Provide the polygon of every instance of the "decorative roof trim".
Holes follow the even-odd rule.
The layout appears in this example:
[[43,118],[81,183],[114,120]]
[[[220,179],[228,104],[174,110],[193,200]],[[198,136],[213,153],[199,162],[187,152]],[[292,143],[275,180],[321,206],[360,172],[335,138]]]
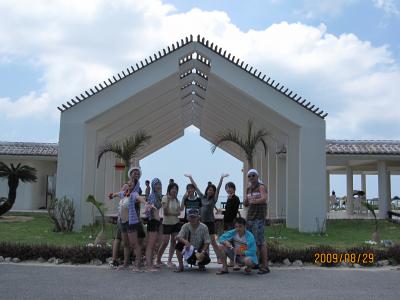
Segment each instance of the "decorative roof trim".
[[392,140],[326,140],[326,154],[347,155],[400,155],[400,141]]
[[[400,156],[400,140],[331,140],[327,139],[325,148],[327,155],[389,155],[391,156],[396,155]],[[45,143],[23,142],[4,142],[0,141],[0,156],[10,155],[11,156],[57,156],[59,147],[57,143]],[[286,154],[286,148],[282,146],[282,149],[277,152],[277,154]],[[190,93],[186,96],[198,97],[202,99],[200,95]],[[201,106],[201,101],[194,104]],[[190,104],[191,102],[186,103]]]
[[42,156],[53,157],[58,155],[58,143],[45,143],[23,142],[0,142],[0,155],[21,156]]
[[[277,83],[269,77],[266,80],[266,75],[251,66],[250,66],[221,48],[198,34],[197,38],[197,42],[201,44],[218,55],[222,57],[244,70],[251,75],[274,89],[290,99],[294,102],[323,119],[329,114],[304,99],[295,93],[279,83]],[[193,43],[193,36],[191,35],[171,45],[154,54],[136,64],[136,68],[131,66],[121,73],[123,74],[117,73],[118,79],[115,75],[108,79],[108,82],[104,81],[84,92],[62,105],[62,107],[57,107],[60,112],[63,112],[85,100],[96,94],[106,88],[146,67],[147,66],[177,50],[188,44]],[[183,64],[189,61],[188,57],[182,59],[179,63]],[[198,60],[206,65],[209,62]]]

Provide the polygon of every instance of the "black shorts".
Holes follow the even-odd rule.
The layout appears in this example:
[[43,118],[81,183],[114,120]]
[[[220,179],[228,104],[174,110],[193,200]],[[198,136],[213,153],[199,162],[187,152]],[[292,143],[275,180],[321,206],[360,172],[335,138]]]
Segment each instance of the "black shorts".
[[126,222],[118,222],[118,226],[120,233],[128,233],[129,229],[129,223],[128,221]]
[[[139,224],[139,223],[135,224],[128,224],[127,231],[129,233],[138,232]],[[123,231],[122,231],[123,233],[125,232]]]
[[144,227],[142,222],[139,222],[137,225],[137,234],[139,239],[145,238],[146,234],[145,233]]
[[179,233],[180,229],[180,223],[177,223],[173,225],[169,225],[163,224],[163,234],[166,235],[175,234]]
[[148,221],[147,226],[147,232],[158,232],[159,230],[160,225],[160,221],[158,220],[152,219]]
[[210,235],[215,234],[216,234],[215,223],[216,222],[203,222],[208,228],[209,233]]

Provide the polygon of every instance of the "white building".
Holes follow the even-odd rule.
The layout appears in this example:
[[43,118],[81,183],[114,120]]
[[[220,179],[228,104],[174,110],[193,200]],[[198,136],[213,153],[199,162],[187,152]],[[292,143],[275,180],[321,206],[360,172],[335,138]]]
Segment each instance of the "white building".
[[[121,178],[113,171],[116,158],[108,154],[96,169],[97,150],[106,143],[120,141],[138,130],[143,129],[152,136],[152,143],[139,154],[135,163],[182,136],[186,127],[193,125],[200,129],[200,135],[211,142],[219,132],[229,128],[244,133],[248,119],[253,119],[255,127],[267,129],[270,133],[267,143],[269,150],[266,158],[261,150],[256,156],[255,166],[269,185],[269,217],[285,216],[287,226],[305,232],[315,231],[325,218],[327,209],[327,197],[329,190],[328,178],[331,173],[346,172],[349,178],[355,172],[379,172],[380,204],[383,208],[381,217],[385,217],[389,200],[388,183],[389,175],[400,171],[400,142],[369,142],[325,141],[325,113],[296,94],[205,39],[198,37],[196,42],[190,37],[160,51],[139,64],[94,87],[63,105],[61,110],[60,133],[57,166],[57,197],[65,195],[73,200],[77,208],[76,224],[78,228],[93,221],[93,211],[85,201],[87,194],[94,194],[99,200],[114,186],[121,183]],[[243,155],[236,146],[225,146],[224,150],[244,162]],[[352,181],[348,179],[348,193],[352,192]],[[248,167],[244,164],[244,175]],[[0,160],[4,156],[0,150]]]

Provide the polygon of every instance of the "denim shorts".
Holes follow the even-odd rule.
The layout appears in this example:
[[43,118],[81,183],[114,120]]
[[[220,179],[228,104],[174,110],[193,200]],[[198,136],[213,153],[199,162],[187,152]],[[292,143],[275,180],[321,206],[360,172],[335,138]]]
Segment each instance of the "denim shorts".
[[253,220],[249,220],[246,222],[246,226],[249,231],[252,232],[253,236],[254,236],[255,240],[257,246],[266,244],[265,243],[265,238],[264,233],[265,229],[265,221],[261,219],[257,219]]

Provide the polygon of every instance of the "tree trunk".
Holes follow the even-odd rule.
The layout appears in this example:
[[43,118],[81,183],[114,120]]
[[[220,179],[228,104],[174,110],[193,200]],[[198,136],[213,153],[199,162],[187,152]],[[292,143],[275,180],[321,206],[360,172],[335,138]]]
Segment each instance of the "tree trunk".
[[4,201],[0,207],[0,215],[2,215],[8,212],[13,206],[15,202],[16,196],[16,192],[19,182],[18,178],[9,177],[8,180],[9,191],[7,200],[5,202]]

